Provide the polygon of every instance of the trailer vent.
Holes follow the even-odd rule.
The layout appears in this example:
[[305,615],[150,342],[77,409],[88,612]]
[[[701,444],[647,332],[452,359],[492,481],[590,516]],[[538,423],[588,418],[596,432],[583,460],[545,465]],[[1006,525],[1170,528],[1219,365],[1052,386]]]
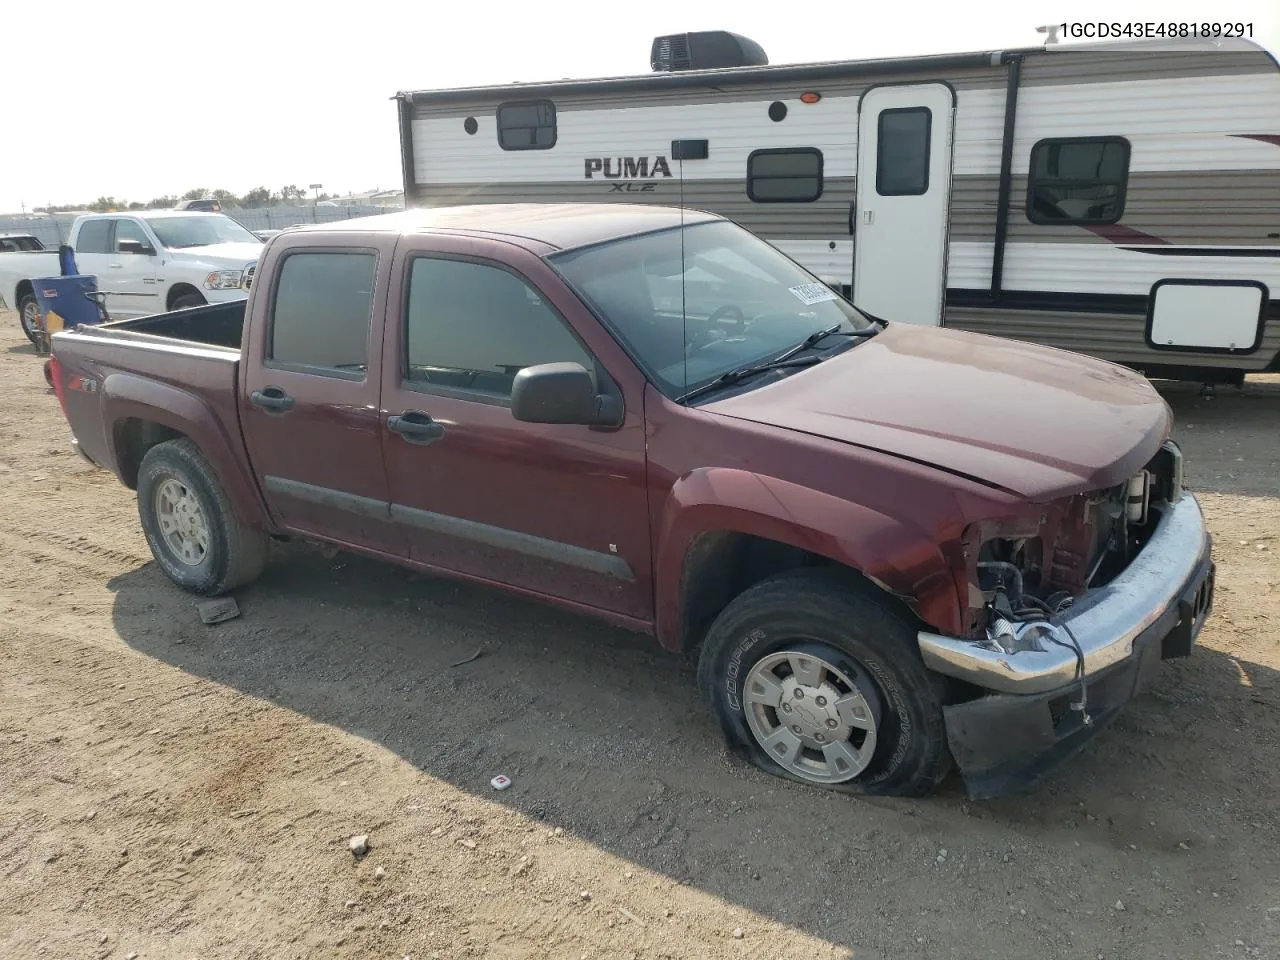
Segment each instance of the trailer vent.
[[768,65],[768,59],[763,49],[755,42],[745,37],[725,31],[705,31],[661,36],[654,39],[651,50],[651,66],[654,72],[665,72]]

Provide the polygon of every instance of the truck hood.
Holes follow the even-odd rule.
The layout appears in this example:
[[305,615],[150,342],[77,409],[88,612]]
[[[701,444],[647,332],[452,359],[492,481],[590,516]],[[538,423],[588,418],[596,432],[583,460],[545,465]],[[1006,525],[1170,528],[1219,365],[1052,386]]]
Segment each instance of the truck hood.
[[1169,407],[1145,378],[1118,366],[1069,352],[954,330],[891,324],[881,333],[839,355],[766,386],[702,406],[705,411],[825,437],[917,461],[994,485],[1033,501],[1045,501],[1078,492],[1115,485],[1140,470],[1156,452],[1170,429]]
[[245,242],[228,242],[197,247],[171,248],[167,250],[168,259],[175,261],[208,263],[212,266],[231,268],[242,268],[248,263],[257,261],[261,255],[264,244]]

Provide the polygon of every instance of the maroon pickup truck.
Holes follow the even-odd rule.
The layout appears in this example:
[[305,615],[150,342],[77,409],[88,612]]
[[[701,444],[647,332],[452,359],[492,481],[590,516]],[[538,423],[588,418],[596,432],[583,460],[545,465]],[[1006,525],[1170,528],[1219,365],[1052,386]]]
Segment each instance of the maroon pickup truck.
[[52,380],[81,452],[137,491],[141,523],[158,565],[182,588],[213,595],[247,584],[262,570],[270,537],[299,536],[420,569],[488,584],[654,634],[665,649],[699,655],[698,678],[732,749],[769,772],[841,790],[904,794],[929,791],[956,764],[974,798],[1021,789],[1082,744],[1132,697],[1162,659],[1188,655],[1212,604],[1213,564],[1199,505],[1185,489],[1168,407],[1146,380],[1119,367],[1057,350],[867,317],[761,239],[716,216],[653,206],[536,204],[421,210],[283,232],[268,243],[248,299],[54,335]]

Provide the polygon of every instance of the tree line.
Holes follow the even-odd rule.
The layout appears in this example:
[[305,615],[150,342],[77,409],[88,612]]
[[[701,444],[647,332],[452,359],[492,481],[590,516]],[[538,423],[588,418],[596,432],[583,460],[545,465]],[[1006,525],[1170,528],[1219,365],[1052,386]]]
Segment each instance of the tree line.
[[[182,201],[212,197],[224,207],[257,208],[288,204],[299,204],[308,200],[305,189],[291,184],[274,191],[264,186],[255,187],[240,197],[225,189],[194,188],[179,196],[168,195],[154,198],[146,202],[130,201],[109,196],[100,197],[92,203],[55,205],[35,208],[35,212],[51,214],[72,211],[108,212],[126,210],[163,209],[172,208]],[[331,200],[335,195],[320,193],[316,200]]]

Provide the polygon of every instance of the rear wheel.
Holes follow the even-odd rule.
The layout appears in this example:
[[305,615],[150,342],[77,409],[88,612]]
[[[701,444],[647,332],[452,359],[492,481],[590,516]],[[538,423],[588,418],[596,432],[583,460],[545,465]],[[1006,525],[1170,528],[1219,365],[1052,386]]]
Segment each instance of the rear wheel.
[[808,570],[789,573],[758,583],[730,603],[711,625],[699,659],[698,682],[720,722],[731,750],[769,773],[848,792],[903,795],[925,794],[943,780],[951,765],[942,712],[942,682],[924,667],[916,647],[916,630],[908,618],[869,588],[833,572]]
[[18,307],[19,317],[23,332],[32,343],[38,347],[42,346],[42,335],[40,329],[40,317],[38,303],[33,294],[27,294],[20,299]]
[[139,471],[137,491],[140,520],[154,558],[170,579],[185,589],[208,597],[222,594],[255,579],[265,565],[268,537],[237,519],[217,478],[195,444],[186,438],[158,444],[146,453]]

